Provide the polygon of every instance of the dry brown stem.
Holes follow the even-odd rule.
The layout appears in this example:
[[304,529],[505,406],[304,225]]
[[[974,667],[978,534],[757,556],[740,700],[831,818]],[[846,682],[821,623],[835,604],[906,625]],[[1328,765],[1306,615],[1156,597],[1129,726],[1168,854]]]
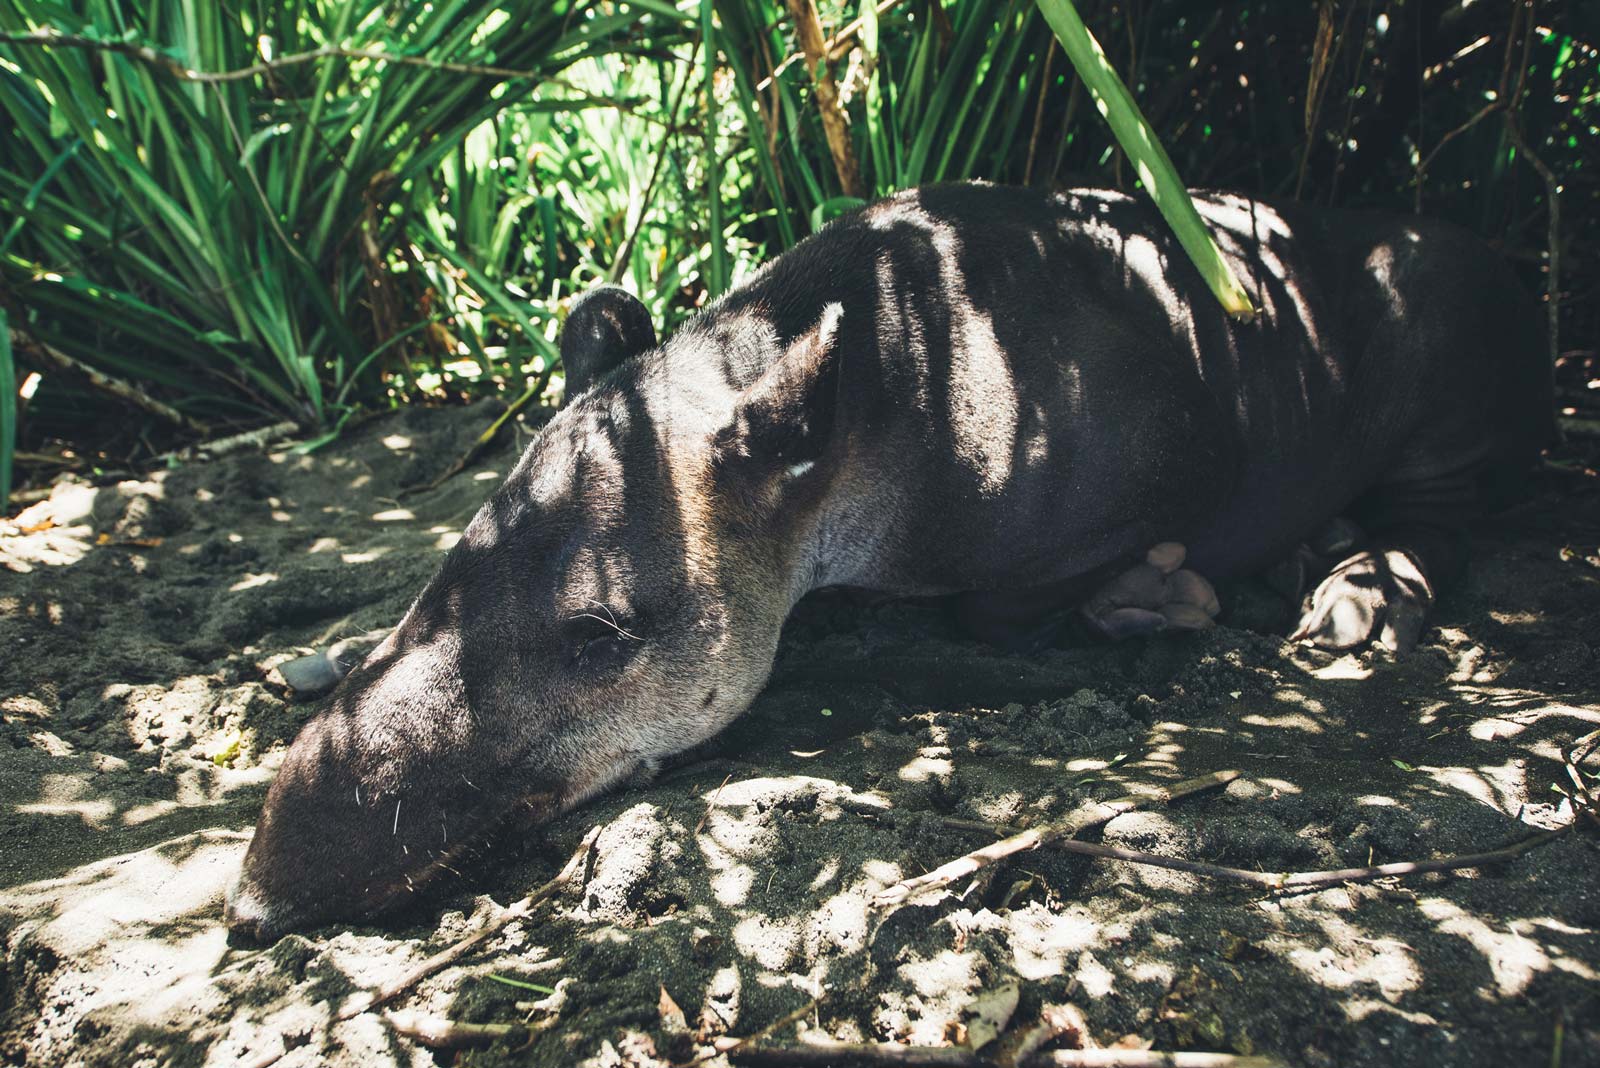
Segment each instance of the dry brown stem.
[[839,100],[837,87],[829,68],[828,42],[823,35],[817,10],[813,0],[785,0],[795,22],[799,41],[812,77],[816,100],[832,158],[844,193],[855,198],[865,195],[844,110]]
[[905,880],[880,892],[872,901],[876,907],[886,907],[900,903],[918,894],[949,886],[953,882],[1010,856],[1075,836],[1085,830],[1102,825],[1124,812],[1170,802],[1204,790],[1226,785],[1243,774],[1235,769],[1216,772],[1169,786],[1152,788],[1144,794],[1127,796],[1104,802],[1096,801],[1085,804],[1060,823],[1024,831],[967,854],[921,876]]
[[[729,1058],[735,1064],[831,1068],[851,1065],[929,1068],[988,1068],[993,1062],[981,1052],[955,1047],[923,1047],[884,1043],[857,1044],[828,1041],[812,1041],[786,1046],[755,1044],[730,1052]],[[1284,1068],[1284,1062],[1270,1056],[1244,1056],[1222,1053],[1110,1049],[1089,1050],[1060,1050],[1032,1053],[1018,1061],[1019,1068]]]

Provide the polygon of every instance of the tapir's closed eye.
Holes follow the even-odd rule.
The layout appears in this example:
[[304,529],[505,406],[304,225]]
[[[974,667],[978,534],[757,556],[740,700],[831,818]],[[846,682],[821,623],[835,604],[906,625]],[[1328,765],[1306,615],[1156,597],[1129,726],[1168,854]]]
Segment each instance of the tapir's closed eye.
[[559,626],[559,634],[566,661],[573,667],[588,672],[602,672],[618,668],[634,655],[645,642],[635,621],[604,606],[596,606],[594,610],[573,615],[563,620]]

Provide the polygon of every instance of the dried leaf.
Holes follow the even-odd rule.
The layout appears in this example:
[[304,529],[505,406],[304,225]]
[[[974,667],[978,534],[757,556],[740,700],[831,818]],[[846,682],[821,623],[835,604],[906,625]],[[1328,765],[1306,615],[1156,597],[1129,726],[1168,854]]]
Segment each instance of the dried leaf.
[[1055,1045],[1067,1049],[1095,1049],[1084,1015],[1073,1004],[1045,1005],[1041,1010],[1039,1020],[1029,1027],[1015,1029],[1002,1037],[989,1057],[998,1068],[1013,1068],[1047,1045]]
[[1020,993],[1020,986],[1013,981],[981,994],[968,1005],[966,1011],[966,1044],[970,1049],[979,1050],[1000,1036],[1009,1024],[1018,1004]]
[[686,1032],[688,1028],[686,1017],[683,1011],[667,991],[665,987],[661,984],[658,1006],[661,1026],[662,1030],[669,1032]]

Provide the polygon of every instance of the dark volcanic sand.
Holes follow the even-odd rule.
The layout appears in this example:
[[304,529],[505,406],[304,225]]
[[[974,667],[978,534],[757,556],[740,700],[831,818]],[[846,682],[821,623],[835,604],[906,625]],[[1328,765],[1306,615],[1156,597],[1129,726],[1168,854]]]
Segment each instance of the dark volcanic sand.
[[[306,458],[284,449],[184,466],[137,484],[64,488],[25,519],[53,527],[0,540],[0,884],[0,1062],[30,1064],[234,1064],[271,1048],[281,1033],[298,1045],[281,1064],[647,1064],[695,1055],[662,1028],[662,986],[703,1034],[746,1035],[828,991],[802,1026],[847,1039],[947,1043],[973,1021],[975,1000],[1012,982],[1020,985],[1019,1023],[1050,1002],[1075,1004],[1102,1045],[1131,1035],[1162,1048],[1268,1052],[1301,1066],[1548,1064],[1559,1034],[1562,1066],[1600,1065],[1600,834],[1573,833],[1502,868],[1281,896],[1156,869],[1038,851],[881,917],[866,906],[873,890],[981,845],[982,837],[943,830],[939,815],[1037,825],[1090,798],[1231,767],[1245,774],[1227,790],[1115,819],[1100,836],[1107,844],[1267,871],[1333,868],[1482,850],[1567,821],[1559,749],[1600,724],[1600,481],[1547,474],[1533,501],[1478,533],[1473,574],[1443,599],[1420,652],[1404,662],[1312,652],[1245,628],[1012,657],[956,638],[931,607],[816,598],[796,613],[769,690],[733,729],[690,763],[572,813],[459,891],[382,927],[324,928],[262,948],[228,945],[220,905],[283,747],[316,706],[287,701],[271,666],[318,645],[393,622],[515,455],[512,441],[436,490],[396,499],[457,457],[489,416],[482,410],[406,412]],[[461,936],[494,901],[506,903],[548,878],[593,824],[606,825],[587,883],[396,1005],[469,1022],[531,1022],[533,1043],[443,1054],[415,1045],[372,1014],[328,1027],[330,1007]],[[1224,597],[1236,619],[1279,609],[1261,590]],[[490,973],[556,988],[551,997],[491,981]],[[892,826],[857,811],[885,801],[896,809]]]

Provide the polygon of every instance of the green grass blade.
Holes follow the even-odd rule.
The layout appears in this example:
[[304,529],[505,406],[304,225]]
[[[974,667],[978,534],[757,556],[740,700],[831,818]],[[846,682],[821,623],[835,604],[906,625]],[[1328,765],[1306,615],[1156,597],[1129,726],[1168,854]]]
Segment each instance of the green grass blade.
[[704,51],[705,78],[704,159],[709,224],[708,239],[709,246],[707,284],[710,295],[714,300],[727,289],[729,278],[727,250],[724,244],[722,190],[722,163],[717,147],[718,110],[715,89],[718,49],[713,0],[700,0],[702,47]]
[[1069,0],[1035,0],[1130,161],[1134,163],[1140,179],[1219,302],[1231,316],[1248,322],[1256,312],[1202,221],[1167,154],[1119,76]]
[[17,408],[17,390],[7,314],[4,309],[0,307],[0,515],[8,511],[12,477],[12,467],[16,438]]

